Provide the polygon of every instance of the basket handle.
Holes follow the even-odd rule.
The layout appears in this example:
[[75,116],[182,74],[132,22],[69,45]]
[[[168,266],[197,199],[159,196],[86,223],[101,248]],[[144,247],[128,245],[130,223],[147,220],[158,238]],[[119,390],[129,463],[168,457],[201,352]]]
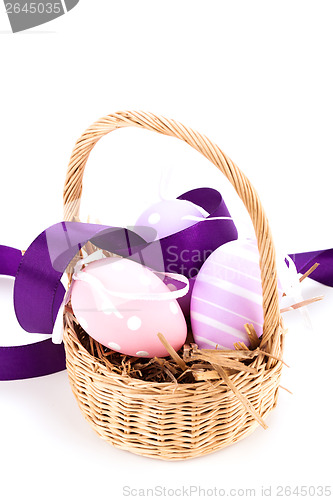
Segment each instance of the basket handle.
[[[215,165],[227,178],[231,183],[247,209],[253,224],[257,240],[260,258],[260,263],[263,297],[264,324],[261,348],[266,347],[271,354],[278,356],[280,352],[280,338],[282,333],[278,294],[275,249],[269,224],[256,191],[248,179],[236,165],[222,152],[220,148],[205,136],[187,127],[176,121],[152,114],[143,112],[126,111],[112,114],[98,120],[85,131],[76,144],[70,159],[64,189],[64,219],[69,221],[79,216],[80,202],[82,191],[82,181],[85,167],[91,151],[97,142],[104,136],[115,129],[133,126],[181,139],[198,151]],[[275,363],[271,359],[267,362],[271,365]]]

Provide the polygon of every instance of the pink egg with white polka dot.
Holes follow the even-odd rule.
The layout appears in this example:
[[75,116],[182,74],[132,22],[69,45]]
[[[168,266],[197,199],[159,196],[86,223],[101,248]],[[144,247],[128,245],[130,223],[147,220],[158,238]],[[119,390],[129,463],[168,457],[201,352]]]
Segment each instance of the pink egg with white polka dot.
[[160,278],[149,269],[129,259],[109,257],[90,263],[78,273],[72,287],[71,298],[72,307],[75,315],[81,325],[90,336],[105,346],[127,355],[143,357],[168,356],[169,354],[157,336],[161,332],[176,351],[180,349],[185,341],[187,333],[187,327],[185,319],[178,302],[171,296],[170,291]]

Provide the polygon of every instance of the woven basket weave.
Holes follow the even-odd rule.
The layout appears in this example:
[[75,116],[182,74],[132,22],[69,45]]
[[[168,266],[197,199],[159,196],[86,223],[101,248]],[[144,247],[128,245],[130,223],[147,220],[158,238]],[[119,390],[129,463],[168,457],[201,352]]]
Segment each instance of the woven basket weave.
[[138,112],[120,112],[102,118],[88,128],[76,144],[69,163],[64,192],[65,220],[72,220],[78,217],[82,190],[82,180],[86,163],[93,147],[105,135],[118,128],[134,126],[181,139],[205,156],[228,178],[245,205],[253,222],[259,249],[263,297],[264,327],[260,348],[270,355],[259,354],[249,365],[257,370],[255,374],[242,371],[219,380],[178,384],[148,382],[114,373],[83,347],[73,327],[72,311],[64,313],[64,340],[69,378],[73,392],[85,417],[100,436],[115,446],[144,456],[167,460],[180,460],[205,455],[236,442],[250,433],[258,426],[258,420],[255,416],[265,417],[276,405],[282,364],[281,358],[283,349],[284,331],[279,308],[275,258],[275,251],[269,226],[257,194],[248,179],[239,169],[219,148],[206,137],[178,122],[148,113]]

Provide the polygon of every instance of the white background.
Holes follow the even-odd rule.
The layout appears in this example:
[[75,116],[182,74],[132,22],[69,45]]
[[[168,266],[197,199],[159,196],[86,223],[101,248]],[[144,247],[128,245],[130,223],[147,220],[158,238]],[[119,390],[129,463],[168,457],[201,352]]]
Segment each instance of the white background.
[[[174,118],[208,135],[240,166],[256,187],[270,220],[277,248],[287,253],[333,247],[331,218],[333,82],[332,63],[333,34],[332,27],[333,9],[331,1],[281,1],[144,1],[82,0],[70,13],[48,24],[23,33],[11,34],[4,7],[0,4],[0,45],[1,61],[0,100],[0,183],[1,243],[24,249],[46,227],[62,219],[62,191],[68,159],[75,141],[88,125],[103,115],[123,109],[141,109]],[[180,463],[168,463],[145,459],[113,448],[95,435],[83,418],[72,395],[65,372],[31,380],[0,383],[0,492],[3,499],[104,498],[123,498],[123,487],[189,486],[228,488],[255,488],[260,499],[262,486],[331,485],[332,432],[331,427],[331,394],[332,290],[308,280],[304,287],[304,297],[325,293],[325,301],[309,306],[313,329],[306,328],[299,313],[287,313],[284,318],[289,329],[284,358],[292,367],[284,370],[283,383],[294,395],[281,390],[278,407],[267,419],[268,430],[257,429],[250,437],[229,448],[203,458]],[[99,143],[91,156],[85,176],[82,221],[89,215],[111,225],[133,223],[141,211],[158,197],[163,170],[169,172],[169,182],[163,187],[171,197],[203,185],[219,188],[243,235],[250,230],[249,222],[233,192],[218,170],[183,143],[136,129],[116,131]],[[12,312],[11,278],[0,279],[0,344],[11,345],[34,341],[34,337],[21,331]]]

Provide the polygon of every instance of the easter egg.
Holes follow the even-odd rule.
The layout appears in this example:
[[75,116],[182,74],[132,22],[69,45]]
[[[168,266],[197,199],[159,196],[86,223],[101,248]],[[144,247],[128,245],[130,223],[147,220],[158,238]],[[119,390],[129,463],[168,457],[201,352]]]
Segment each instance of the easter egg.
[[236,240],[224,244],[212,253],[203,265],[195,281],[191,301],[191,322],[194,339],[199,348],[206,349],[225,348],[234,349],[234,342],[242,342],[248,346],[250,345],[249,338],[244,327],[246,323],[253,324],[258,338],[263,334],[263,301],[258,249],[255,240]]
[[[155,203],[142,213],[135,224],[135,232],[149,242],[155,239],[160,239],[185,229],[198,222],[198,219],[193,220],[193,218],[204,219],[203,210],[193,203],[186,200],[174,199],[176,200],[165,200]],[[155,231],[149,231],[149,228],[153,229]]]
[[110,257],[90,263],[78,273],[74,282],[71,294],[71,301],[74,314],[81,325],[90,336],[105,346],[127,355],[143,357],[165,356],[169,355],[165,348],[156,335],[161,332],[176,351],[184,344],[187,332],[186,322],[177,300],[173,299],[169,289],[158,276],[149,269],[133,261],[123,258]]

